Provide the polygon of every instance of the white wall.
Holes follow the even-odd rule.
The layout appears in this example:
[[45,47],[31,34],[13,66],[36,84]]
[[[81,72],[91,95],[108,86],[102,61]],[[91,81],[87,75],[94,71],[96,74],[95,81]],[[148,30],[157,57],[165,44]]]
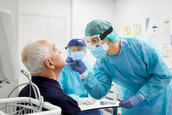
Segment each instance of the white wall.
[[172,6],[171,8],[172,1],[170,0],[115,0],[114,9],[114,13],[113,13],[115,17],[114,20],[114,25],[119,26],[125,23],[133,22],[136,21],[147,18],[148,17],[154,16],[161,15],[165,13],[172,12]]
[[21,50],[23,47],[29,40],[34,39],[45,39],[50,40],[56,43],[58,48],[62,50],[63,53],[64,49],[64,46],[61,46],[67,43],[67,40],[71,39],[71,5],[70,0],[19,0],[19,45]]
[[[19,44],[20,52],[28,41],[29,41],[33,39],[39,40],[37,39],[45,39],[50,41],[56,44],[56,47],[61,50],[63,56],[66,58],[66,54],[65,47],[67,43],[71,38],[71,0],[19,0]],[[19,81],[19,84],[23,83],[28,81],[23,75]],[[23,64],[21,64],[22,68],[26,70],[26,69]]]
[[[17,33],[18,29],[18,3],[17,1],[19,0],[0,0],[0,8],[8,10],[11,12],[12,16],[15,26],[15,30]],[[2,86],[4,87],[0,87],[0,98],[4,98],[7,97],[11,90],[18,85],[18,81],[13,81],[15,82],[11,82],[10,84],[6,84]],[[14,92],[12,96],[17,96],[17,92],[18,91]]]
[[73,5],[72,10],[73,8],[72,15],[72,20],[73,24],[72,29],[72,37],[83,37],[84,35],[84,31],[86,26],[88,22],[94,19],[100,18],[104,18],[107,19],[113,23],[114,17],[115,19],[114,10],[115,0],[73,0]]

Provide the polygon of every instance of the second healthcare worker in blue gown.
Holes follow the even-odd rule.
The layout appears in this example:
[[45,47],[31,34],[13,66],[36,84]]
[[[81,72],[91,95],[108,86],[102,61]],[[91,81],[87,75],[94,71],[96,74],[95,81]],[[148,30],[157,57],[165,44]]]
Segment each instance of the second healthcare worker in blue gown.
[[149,39],[143,37],[137,36],[129,36],[119,37],[109,21],[102,19],[96,19],[87,24],[86,28],[85,33],[86,38],[84,38],[87,42],[90,48],[91,53],[97,58],[96,62],[94,66],[94,72],[89,71],[81,60],[73,60],[73,62],[69,62],[69,58],[66,60],[71,68],[75,71],[79,72],[83,86],[94,98],[99,99],[105,96],[111,87],[112,81],[116,82],[117,84],[121,86],[120,95],[124,98],[120,99],[124,101],[119,104],[122,108],[122,115],[172,115],[172,83],[171,79],[172,75],[164,61],[160,51],[156,45]]
[[[74,71],[66,64],[65,66],[59,75],[58,80],[64,92],[65,93],[70,96],[74,99],[80,104],[84,104],[89,105],[94,104],[94,100],[83,87],[80,80],[80,76],[79,73]],[[86,45],[83,39],[73,39],[71,40],[70,40],[67,46],[68,56],[72,56],[73,59],[78,59],[82,60],[88,69],[90,71],[94,70],[93,69],[91,64],[83,60],[84,56],[85,57],[87,50]],[[81,111],[81,115],[103,115],[103,113],[102,111],[97,109],[98,110],[93,110],[82,112]]]

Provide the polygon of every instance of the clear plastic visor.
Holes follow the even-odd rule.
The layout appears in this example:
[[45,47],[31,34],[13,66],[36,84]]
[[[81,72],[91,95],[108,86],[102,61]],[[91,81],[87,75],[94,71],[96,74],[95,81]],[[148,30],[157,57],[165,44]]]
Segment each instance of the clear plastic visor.
[[101,40],[99,36],[100,35],[94,35],[96,36],[91,36],[83,38],[85,42],[87,45],[87,47],[91,48],[92,47],[96,47],[101,44]]

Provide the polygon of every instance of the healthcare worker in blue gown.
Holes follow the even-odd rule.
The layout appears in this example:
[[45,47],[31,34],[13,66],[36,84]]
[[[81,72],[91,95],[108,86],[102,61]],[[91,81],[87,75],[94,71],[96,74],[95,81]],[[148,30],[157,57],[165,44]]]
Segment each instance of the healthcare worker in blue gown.
[[116,31],[112,27],[111,23],[109,21],[102,19],[95,19],[88,23],[85,30],[85,40],[88,45],[93,56],[97,58],[94,67],[94,71],[89,71],[85,65],[81,60],[74,59],[70,62],[68,57],[66,60],[71,68],[79,73],[81,77],[81,82],[84,88],[90,93],[93,98],[99,99],[105,96],[111,87],[112,81],[120,85],[120,96],[123,101],[118,104],[122,107],[122,115],[172,115],[172,83],[171,79],[172,75],[164,61],[161,53],[157,46],[149,39],[143,37],[137,36],[127,36],[119,37]]
[[[74,71],[66,64],[62,71],[61,72],[58,78],[58,82],[59,82],[64,92],[65,93],[70,96],[74,99],[80,104],[83,104],[90,105],[95,103],[95,99],[93,99],[83,87],[80,80],[80,76],[79,73]],[[84,56],[85,57],[87,50],[86,45],[83,39],[74,39],[70,40],[66,48],[67,48],[68,56],[70,56],[74,59],[78,59],[82,60],[84,64],[85,64],[89,71],[92,71],[93,69],[92,65],[89,63],[83,60]],[[81,111],[81,115],[103,115],[103,113],[102,111],[97,109],[98,110],[93,110],[82,112]]]

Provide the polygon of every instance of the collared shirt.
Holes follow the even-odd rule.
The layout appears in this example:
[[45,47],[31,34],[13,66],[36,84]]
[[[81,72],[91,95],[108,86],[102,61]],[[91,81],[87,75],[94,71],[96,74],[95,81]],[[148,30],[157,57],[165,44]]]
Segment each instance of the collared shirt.
[[[69,96],[64,93],[61,88],[59,84],[56,80],[44,77],[34,76],[32,76],[32,82],[36,84],[38,87],[42,96],[44,97],[44,101],[50,102],[52,104],[58,106],[62,109],[62,114],[67,115],[80,115],[80,108],[78,106],[77,102]],[[20,90],[19,97],[29,97],[29,95],[30,85],[25,86],[21,91]],[[34,94],[33,93],[33,89],[32,92],[31,97],[35,98]]]

